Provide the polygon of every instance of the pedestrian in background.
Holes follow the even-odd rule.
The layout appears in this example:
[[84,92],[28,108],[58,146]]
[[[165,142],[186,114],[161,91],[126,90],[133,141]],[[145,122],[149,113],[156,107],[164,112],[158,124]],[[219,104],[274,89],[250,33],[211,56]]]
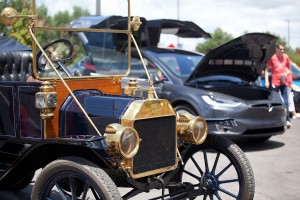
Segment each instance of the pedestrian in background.
[[297,113],[295,107],[294,99],[294,95],[292,85],[291,85],[289,89],[289,101],[288,99],[289,103],[288,102],[289,106],[289,111],[292,118],[293,119],[300,119],[300,113]]
[[287,79],[291,78],[290,60],[289,57],[284,52],[284,45],[280,44],[276,44],[276,52],[267,63],[267,67],[265,70],[265,87],[270,89],[270,85],[268,77],[269,77],[269,71],[270,69],[272,74],[271,77],[271,88],[280,93],[284,101],[285,106],[287,111],[286,117],[287,123],[287,127],[290,128],[291,124],[289,114],[289,108],[288,104],[289,94],[289,87],[287,84],[292,81]]
[[297,113],[295,109],[294,99],[293,99],[294,97],[292,89],[289,95],[289,108],[290,114],[293,120],[294,119],[299,119],[300,117],[300,113]]

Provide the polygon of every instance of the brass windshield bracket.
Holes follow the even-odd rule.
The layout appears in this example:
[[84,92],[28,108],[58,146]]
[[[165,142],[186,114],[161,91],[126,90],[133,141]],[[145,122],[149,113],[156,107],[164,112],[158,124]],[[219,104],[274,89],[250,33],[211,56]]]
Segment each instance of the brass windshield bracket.
[[113,77],[112,84],[117,84],[121,83],[121,78],[119,77]]

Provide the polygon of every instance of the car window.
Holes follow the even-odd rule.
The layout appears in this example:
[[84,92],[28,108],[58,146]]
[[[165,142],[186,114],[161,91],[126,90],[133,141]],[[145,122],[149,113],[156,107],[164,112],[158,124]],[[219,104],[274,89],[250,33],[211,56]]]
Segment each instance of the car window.
[[174,74],[178,77],[182,78],[186,78],[190,76],[190,75],[193,71],[202,58],[202,56],[198,55],[189,55],[173,53],[158,53],[160,54],[156,54],[157,58],[163,62],[173,74]]
[[[129,76],[130,77],[140,78],[147,79],[147,76],[143,66],[143,64],[141,60],[136,58],[132,58],[131,63],[131,70]],[[149,72],[151,71],[155,71],[158,76],[160,80],[166,80],[166,78],[162,71],[150,60],[146,58],[144,58],[144,62]]]
[[294,80],[296,78],[300,78],[300,70],[293,62],[291,65],[291,68]]

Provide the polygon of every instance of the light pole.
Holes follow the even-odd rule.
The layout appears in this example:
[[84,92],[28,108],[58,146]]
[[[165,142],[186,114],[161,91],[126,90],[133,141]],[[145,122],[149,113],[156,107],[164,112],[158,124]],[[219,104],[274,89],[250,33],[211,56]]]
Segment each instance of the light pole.
[[[180,20],[180,0],[177,0],[177,20]],[[177,35],[177,48],[181,48],[180,39]]]
[[101,0],[96,0],[96,15],[101,15]]
[[291,20],[287,19],[286,20],[288,24],[288,46],[290,49],[290,21]]

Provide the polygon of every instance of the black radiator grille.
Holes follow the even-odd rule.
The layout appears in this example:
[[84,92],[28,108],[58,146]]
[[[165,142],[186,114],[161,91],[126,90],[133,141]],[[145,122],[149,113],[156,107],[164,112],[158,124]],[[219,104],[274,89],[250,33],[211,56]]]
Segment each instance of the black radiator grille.
[[148,119],[136,120],[134,123],[134,127],[137,131],[141,139],[139,151],[133,159],[133,173],[137,174],[161,168],[172,166],[176,164],[176,116],[167,116],[169,117],[152,118]]

